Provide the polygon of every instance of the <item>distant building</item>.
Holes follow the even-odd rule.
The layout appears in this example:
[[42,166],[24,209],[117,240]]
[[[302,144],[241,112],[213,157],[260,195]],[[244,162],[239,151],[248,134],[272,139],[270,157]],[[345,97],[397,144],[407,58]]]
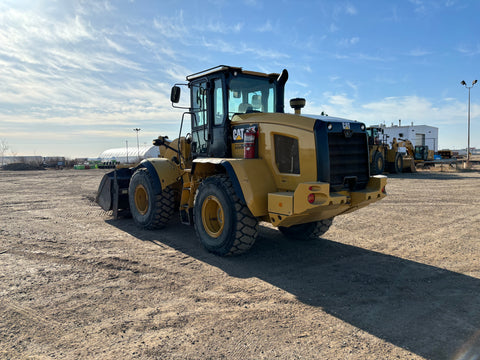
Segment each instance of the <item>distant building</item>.
[[65,159],[65,157],[53,157],[49,156],[51,157],[43,157],[43,163],[44,167],[53,167],[57,168],[60,167],[64,167],[66,162]]
[[106,150],[99,155],[99,159],[103,162],[107,162],[115,160],[118,163],[124,163],[122,164],[130,163],[132,164],[147,158],[155,158],[159,157],[159,147],[151,145],[148,146],[142,145],[138,148],[135,146],[127,148],[118,148],[110,149]]
[[401,122],[399,125],[393,125],[389,127],[383,125],[379,125],[384,129],[384,133],[387,137],[387,143],[391,144],[394,138],[398,140],[402,139],[411,141],[414,146],[428,146],[429,150],[438,151],[438,129],[439,128],[425,125],[413,125],[413,121],[410,126],[401,126]]

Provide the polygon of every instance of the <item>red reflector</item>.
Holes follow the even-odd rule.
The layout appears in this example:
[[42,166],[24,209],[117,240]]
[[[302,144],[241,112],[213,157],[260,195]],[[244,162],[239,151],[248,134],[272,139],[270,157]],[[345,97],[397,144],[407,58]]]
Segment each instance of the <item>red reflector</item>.
[[311,193],[311,194],[308,195],[307,199],[310,204],[313,204],[315,201],[315,195]]
[[386,190],[384,186],[381,191],[383,192],[381,193],[386,193]]

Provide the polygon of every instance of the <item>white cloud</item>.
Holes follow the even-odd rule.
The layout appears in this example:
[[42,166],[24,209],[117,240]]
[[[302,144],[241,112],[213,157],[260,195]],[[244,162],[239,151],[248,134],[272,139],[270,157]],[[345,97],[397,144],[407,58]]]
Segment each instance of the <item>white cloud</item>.
[[349,98],[346,94],[335,94],[325,93],[324,95],[327,99],[328,103],[335,106],[339,106],[343,108],[351,108],[351,107],[354,102],[354,100]]
[[480,44],[478,43],[474,45],[470,44],[459,44],[456,49],[459,52],[464,55],[473,56],[471,55],[476,55],[480,54]]
[[[465,123],[466,105],[455,99],[450,98],[442,99],[435,103],[423,97],[415,96],[388,97],[374,101],[362,104],[355,99],[344,93],[334,94],[328,92],[323,94],[324,103],[311,103],[308,112],[317,113],[324,111],[330,115],[334,116],[357,119],[370,124],[376,124],[385,122],[388,126],[391,122],[397,123],[398,119],[402,119],[407,125],[411,122],[418,124],[424,124],[434,126],[454,126]],[[472,104],[471,113],[471,118],[474,119],[480,117],[480,105]]]
[[340,40],[338,44],[339,46],[344,47],[348,47],[356,44],[359,43],[360,39],[359,37],[352,37],[350,38],[345,38]]
[[391,61],[394,60],[390,57],[385,57],[362,53],[353,53],[349,54],[345,53],[336,53],[331,55],[333,58],[341,60],[365,61],[372,62],[384,62]]
[[339,29],[337,25],[332,23],[333,24],[330,24],[329,28],[329,32],[333,33],[338,31]]
[[417,49],[413,49],[408,53],[410,56],[417,57],[422,57],[428,55],[432,54],[431,53],[430,51],[420,48],[415,48]]
[[303,65],[302,67],[304,71],[308,72],[306,73],[311,73],[313,72],[311,67],[309,66],[311,65]]
[[358,92],[358,85],[351,81],[347,80],[346,82],[347,86],[351,88],[353,91],[355,95],[355,98]]
[[344,14],[351,15],[355,15],[357,14],[357,10],[353,4],[349,3],[335,3],[333,10],[333,15],[331,15],[335,18],[337,18]]
[[254,47],[242,42],[234,44],[227,42],[223,40],[215,39],[208,40],[203,37],[203,45],[208,48],[214,49],[220,52],[234,54],[248,54],[253,55],[258,58],[265,59],[270,59],[289,58],[289,55],[280,52],[276,50],[259,48]]
[[107,37],[105,37],[105,41],[106,41],[108,46],[115,50],[116,52],[125,54],[129,54],[131,52],[124,47],[115,42]]
[[171,39],[181,39],[188,35],[188,31],[187,27],[184,22],[183,10],[180,10],[176,16],[172,17],[167,17],[155,18],[153,21],[153,25],[156,31],[164,37]]
[[422,0],[409,0],[412,5],[414,5],[414,11],[418,13],[422,13],[422,14],[426,12],[426,6],[424,1]]
[[219,34],[240,33],[244,27],[244,23],[242,22],[236,23],[232,25],[223,23],[218,21],[216,22],[211,22],[206,25],[201,24],[203,25],[201,27],[196,30],[201,31],[207,31]]
[[272,32],[274,29],[272,24],[270,20],[267,20],[264,24],[258,27],[257,30],[259,32]]
[[345,7],[345,12],[350,15],[356,15],[357,13],[357,12],[356,8],[352,5],[351,4],[347,4]]
[[329,78],[330,82],[337,82],[340,78],[341,80],[341,77],[337,75],[330,75]]
[[[323,111],[330,116],[358,120],[370,125],[384,123],[389,127],[392,123],[397,125],[400,118],[403,125],[408,125],[412,122],[417,125],[427,125],[439,128],[439,148],[459,149],[466,146],[466,104],[462,103],[455,99],[449,98],[441,99],[435,103],[423,97],[415,96],[388,97],[363,104],[344,93],[337,94],[324,93],[322,103],[315,101],[308,102],[303,113],[310,114],[319,114]],[[472,125],[480,118],[480,105],[472,103],[471,114]],[[474,140],[472,146],[478,146]]]
[[244,3],[248,6],[255,8],[262,8],[263,6],[261,1],[257,0],[243,0]]

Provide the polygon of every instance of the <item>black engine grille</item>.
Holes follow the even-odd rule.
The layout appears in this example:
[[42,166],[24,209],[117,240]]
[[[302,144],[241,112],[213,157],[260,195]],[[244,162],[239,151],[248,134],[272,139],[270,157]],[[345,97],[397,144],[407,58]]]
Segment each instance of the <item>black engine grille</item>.
[[330,186],[332,191],[338,191],[352,186],[356,189],[361,189],[365,188],[369,179],[368,149],[366,141],[366,137],[364,133],[353,133],[351,137],[346,137],[343,132],[338,133],[328,133],[330,172]]

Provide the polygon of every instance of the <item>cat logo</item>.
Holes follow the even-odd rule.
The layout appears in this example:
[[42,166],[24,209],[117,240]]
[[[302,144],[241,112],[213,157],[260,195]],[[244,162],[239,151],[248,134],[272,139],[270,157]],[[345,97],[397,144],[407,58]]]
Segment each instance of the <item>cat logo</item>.
[[233,127],[232,132],[232,142],[235,143],[243,143],[245,131],[249,128],[253,128],[255,132],[258,131],[258,124],[244,124]]
[[241,141],[243,140],[243,136],[245,128],[233,128],[233,141]]

